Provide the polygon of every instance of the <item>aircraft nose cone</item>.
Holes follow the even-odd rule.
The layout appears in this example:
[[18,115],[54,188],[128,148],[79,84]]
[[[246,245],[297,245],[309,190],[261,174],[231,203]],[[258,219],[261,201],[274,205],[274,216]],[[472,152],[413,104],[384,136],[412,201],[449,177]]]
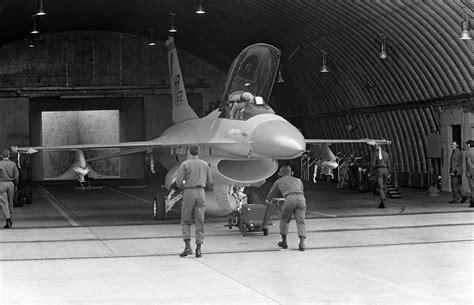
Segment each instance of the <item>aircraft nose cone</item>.
[[292,159],[298,157],[305,151],[306,147],[305,139],[299,130],[286,121],[274,121],[265,122],[257,126],[257,127],[253,132],[250,138],[251,142],[251,147],[254,153],[262,157],[268,157],[278,159]]

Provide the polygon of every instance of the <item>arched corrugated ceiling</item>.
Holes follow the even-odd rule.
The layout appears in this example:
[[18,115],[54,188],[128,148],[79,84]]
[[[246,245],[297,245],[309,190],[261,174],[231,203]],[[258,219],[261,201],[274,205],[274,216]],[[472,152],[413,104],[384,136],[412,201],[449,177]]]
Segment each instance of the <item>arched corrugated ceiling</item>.
[[[194,12],[199,1],[187,0],[80,0],[43,0],[47,16],[37,17],[40,33],[81,30],[116,31],[148,36],[148,28],[154,29],[156,40],[165,41],[169,34],[170,12],[175,13],[175,24],[178,31],[174,36],[178,46],[226,72],[234,57],[246,46],[258,42],[271,43],[282,50],[281,68],[285,82],[275,84],[272,104],[277,111],[300,127],[307,137],[336,138],[376,137],[391,139],[394,143],[389,149],[397,163],[396,168],[401,171],[426,172],[425,135],[439,129],[440,107],[458,103],[472,102],[473,42],[460,39],[462,21],[466,15],[473,28],[473,2],[469,0],[236,0],[204,0],[206,14],[197,16]],[[38,0],[1,0],[0,5],[0,45],[27,38],[32,26],[32,14],[36,11]],[[327,54],[329,73],[320,73],[323,49]],[[385,35],[388,59],[377,58]],[[345,150],[368,149],[349,145]],[[357,127],[350,132],[347,128],[348,124]]]

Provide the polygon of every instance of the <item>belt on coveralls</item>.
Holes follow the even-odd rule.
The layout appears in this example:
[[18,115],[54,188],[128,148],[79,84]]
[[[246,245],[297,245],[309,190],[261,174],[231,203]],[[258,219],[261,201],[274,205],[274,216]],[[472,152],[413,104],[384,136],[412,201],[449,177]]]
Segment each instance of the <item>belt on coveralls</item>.
[[197,186],[184,187],[186,188],[184,189],[201,189],[205,187],[199,185]]
[[286,198],[291,195],[305,195],[303,193],[299,192],[293,192],[286,194],[285,197]]

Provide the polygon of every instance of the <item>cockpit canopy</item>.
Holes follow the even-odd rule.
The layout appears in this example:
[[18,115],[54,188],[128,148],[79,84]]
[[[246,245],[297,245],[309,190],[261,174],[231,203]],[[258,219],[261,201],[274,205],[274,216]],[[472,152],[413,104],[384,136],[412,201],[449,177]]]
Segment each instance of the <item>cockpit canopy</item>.
[[275,78],[277,74],[280,56],[280,51],[275,47],[267,44],[259,43],[250,46],[243,50],[234,61],[230,69],[220,107],[222,117],[245,120],[258,114],[265,113],[274,113],[273,109],[265,102],[269,99]]

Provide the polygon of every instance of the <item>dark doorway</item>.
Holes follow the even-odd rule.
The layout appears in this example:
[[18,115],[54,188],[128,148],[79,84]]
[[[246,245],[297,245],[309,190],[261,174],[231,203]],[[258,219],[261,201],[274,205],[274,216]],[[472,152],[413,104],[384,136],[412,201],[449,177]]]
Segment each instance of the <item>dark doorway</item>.
[[455,141],[459,144],[460,148],[462,146],[461,139],[462,139],[461,134],[461,125],[451,125],[452,129],[452,139],[453,143]]

